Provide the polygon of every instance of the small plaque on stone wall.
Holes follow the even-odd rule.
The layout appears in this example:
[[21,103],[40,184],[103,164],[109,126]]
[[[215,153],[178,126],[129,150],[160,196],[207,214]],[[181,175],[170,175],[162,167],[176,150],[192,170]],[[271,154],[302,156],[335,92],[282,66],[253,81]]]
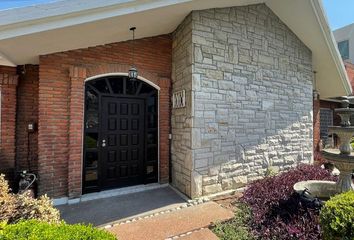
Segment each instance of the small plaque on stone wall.
[[186,103],[185,90],[181,90],[183,91],[178,91],[174,93],[173,94],[173,108],[182,108],[186,106]]

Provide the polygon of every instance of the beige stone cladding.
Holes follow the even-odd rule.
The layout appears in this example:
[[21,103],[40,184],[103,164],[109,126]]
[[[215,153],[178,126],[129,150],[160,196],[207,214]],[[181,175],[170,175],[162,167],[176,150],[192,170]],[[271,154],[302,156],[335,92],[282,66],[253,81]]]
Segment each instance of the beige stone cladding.
[[264,4],[247,6],[197,11],[191,13],[173,34],[173,92],[186,89],[187,103],[186,108],[174,109],[172,113],[172,174],[173,184],[179,189],[192,198],[241,187],[253,180],[263,177],[270,166],[282,171],[298,164],[312,161],[313,155],[312,84],[313,80],[312,53],[286,25]]

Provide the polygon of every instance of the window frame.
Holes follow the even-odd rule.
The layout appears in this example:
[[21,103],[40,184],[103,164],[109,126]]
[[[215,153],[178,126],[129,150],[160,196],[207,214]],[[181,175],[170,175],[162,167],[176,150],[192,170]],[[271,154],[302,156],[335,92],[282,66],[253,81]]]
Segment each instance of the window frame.
[[[337,44],[338,49],[341,56],[343,60],[348,60],[350,57],[350,46],[349,39],[341,41],[340,40]],[[346,54],[343,54],[343,53],[342,49],[344,49],[339,46],[343,44],[347,44],[345,46],[347,50]]]

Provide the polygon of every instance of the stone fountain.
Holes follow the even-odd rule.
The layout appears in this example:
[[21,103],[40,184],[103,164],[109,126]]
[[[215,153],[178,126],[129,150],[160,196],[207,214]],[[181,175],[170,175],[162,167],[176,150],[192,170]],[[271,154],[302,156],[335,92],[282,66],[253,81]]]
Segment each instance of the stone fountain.
[[350,142],[353,135],[354,137],[354,126],[351,127],[350,118],[354,113],[354,109],[349,108],[349,102],[347,98],[342,101],[342,107],[334,110],[340,116],[341,120],[340,126],[333,126],[329,127],[329,133],[337,135],[340,141],[339,149],[325,149],[321,151],[323,158],[330,162],[340,171],[338,182],[312,180],[308,181],[299,182],[294,185],[294,190],[301,194],[307,189],[309,194],[313,197],[327,199],[333,195],[351,190],[354,190],[354,185],[352,181],[352,171],[354,168],[354,155]]

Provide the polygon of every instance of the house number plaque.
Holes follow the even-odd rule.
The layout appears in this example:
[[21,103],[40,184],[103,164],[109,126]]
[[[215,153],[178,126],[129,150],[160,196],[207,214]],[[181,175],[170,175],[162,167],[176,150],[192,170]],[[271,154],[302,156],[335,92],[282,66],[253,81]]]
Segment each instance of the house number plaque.
[[174,93],[173,94],[173,108],[182,108],[186,106],[186,103],[185,90],[180,90],[182,91],[178,91]]

